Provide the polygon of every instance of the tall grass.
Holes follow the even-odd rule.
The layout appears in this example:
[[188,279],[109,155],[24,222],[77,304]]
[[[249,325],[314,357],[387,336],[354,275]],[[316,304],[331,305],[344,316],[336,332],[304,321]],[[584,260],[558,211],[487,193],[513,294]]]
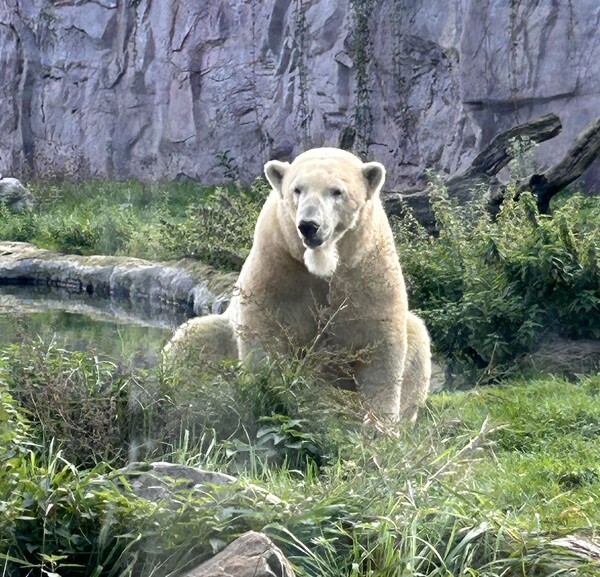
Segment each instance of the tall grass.
[[[61,399],[50,400],[63,410],[29,413],[29,423],[21,415],[25,411],[18,401],[29,381],[53,388],[69,378],[67,352],[54,359],[46,350],[9,352],[11,370],[0,375],[3,403],[0,436],[6,441],[0,469],[0,500],[5,506],[0,552],[7,566],[61,574],[170,575],[199,562],[246,530],[261,530],[271,536],[293,562],[299,576],[512,575],[598,575],[597,566],[551,543],[555,537],[576,533],[591,540],[600,522],[599,375],[573,384],[558,379],[520,380],[463,393],[445,393],[432,396],[425,414],[415,427],[363,426],[361,405],[331,389],[299,361],[279,359],[252,374],[237,366],[225,366],[199,384],[187,374],[141,373],[127,377],[109,366],[99,371],[94,360],[76,356],[78,371],[95,376],[92,382],[78,381],[91,392],[85,403],[116,403],[115,421],[105,427],[123,430],[132,392],[144,390],[147,396],[136,394],[139,428],[112,457],[91,446],[81,451],[110,461],[100,465],[76,465],[66,457],[78,432],[55,425],[56,437],[48,439],[49,420],[69,419]],[[152,503],[131,494],[127,479],[111,467],[144,430],[154,458],[196,464],[237,475],[239,481],[234,486],[194,491],[174,488],[170,497]]]
[[222,268],[239,268],[249,250],[255,221],[266,190],[265,183],[259,179],[251,188],[232,185],[228,187],[202,187],[193,183],[154,183],[95,181],[55,184],[44,182],[32,183],[31,187],[37,199],[37,207],[22,213],[14,213],[5,207],[0,207],[0,239],[33,242],[41,247],[77,254],[113,254],[160,260],[174,259],[191,256]]

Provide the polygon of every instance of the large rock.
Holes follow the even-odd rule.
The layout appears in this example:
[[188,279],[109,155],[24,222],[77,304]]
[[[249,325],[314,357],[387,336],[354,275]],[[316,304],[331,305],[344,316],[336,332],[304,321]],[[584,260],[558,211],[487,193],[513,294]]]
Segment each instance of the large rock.
[[[234,541],[214,557],[186,573],[183,577],[294,577],[294,572],[283,554],[265,534],[249,531]],[[129,487],[137,496],[154,501],[168,501],[181,491],[198,491],[209,494],[214,488],[226,487],[235,483],[237,478],[225,474],[188,466],[164,462],[153,463],[133,463],[120,470],[121,475],[128,479]],[[248,484],[242,491],[252,494],[252,498],[256,499],[257,492],[267,503],[276,505],[280,503],[279,499],[256,485]],[[175,498],[174,503],[177,508],[181,504]]]
[[[312,0],[298,3],[290,0],[193,2],[189,0],[118,2],[114,0],[0,0],[0,72],[0,166],[41,176],[105,176],[113,178],[197,178],[206,184],[237,175],[251,181],[268,158],[291,156],[308,147],[333,144],[353,125],[358,136],[356,147],[383,161],[389,169],[389,187],[397,189],[413,186],[428,166],[449,174],[465,167],[495,133],[550,111],[560,114],[564,127],[563,134],[538,148],[542,164],[553,163],[600,110],[600,7],[597,0],[570,2],[448,0],[394,1]],[[598,163],[587,174],[598,177]]]
[[18,179],[0,176],[0,205],[4,205],[15,211],[22,211],[29,208],[32,208],[35,202],[35,199],[33,195]]
[[197,567],[186,573],[182,577],[294,577],[295,574],[291,566],[279,548],[277,548],[267,536],[261,533],[251,531],[246,533],[233,542],[225,549],[214,557]]
[[[119,471],[128,478],[131,489],[135,494],[143,498],[156,501],[163,499],[169,500],[176,491],[195,491],[210,492],[213,487],[226,487],[234,483],[238,480],[233,476],[186,465],[163,462],[133,462]],[[246,483],[237,489],[253,499],[261,498],[265,503],[275,506],[281,504],[281,499],[258,485],[251,483]]]
[[205,470],[184,465],[162,462],[152,463],[133,463],[121,470],[122,474],[129,478],[131,488],[135,494],[143,498],[154,501],[167,498],[172,494],[173,490],[209,490],[210,486],[226,486],[235,482],[236,478],[222,473]]

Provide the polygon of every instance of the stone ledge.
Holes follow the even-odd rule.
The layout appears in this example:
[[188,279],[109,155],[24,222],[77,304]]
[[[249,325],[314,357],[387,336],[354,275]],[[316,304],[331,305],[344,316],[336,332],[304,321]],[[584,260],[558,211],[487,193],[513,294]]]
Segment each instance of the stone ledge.
[[223,273],[192,259],[186,259],[170,262],[154,262],[130,257],[69,255],[38,248],[29,243],[1,241],[0,246],[0,284],[24,284],[43,285],[61,288],[74,292],[83,292],[106,298],[138,300],[143,299],[186,308],[193,315],[223,312],[227,306],[232,287],[237,277],[237,273]]

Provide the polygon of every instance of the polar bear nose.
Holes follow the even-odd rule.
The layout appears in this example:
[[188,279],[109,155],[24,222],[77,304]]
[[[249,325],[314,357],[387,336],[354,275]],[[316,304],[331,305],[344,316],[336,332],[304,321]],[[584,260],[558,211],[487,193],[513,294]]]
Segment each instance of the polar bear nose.
[[314,221],[302,220],[298,225],[298,229],[304,238],[309,241],[314,240],[315,236],[319,229],[320,225]]

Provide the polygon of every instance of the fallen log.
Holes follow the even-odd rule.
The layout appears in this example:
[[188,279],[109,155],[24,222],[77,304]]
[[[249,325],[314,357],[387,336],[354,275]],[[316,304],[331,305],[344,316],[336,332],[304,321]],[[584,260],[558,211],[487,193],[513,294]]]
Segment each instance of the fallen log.
[[565,188],[572,182],[581,176],[584,172],[600,154],[600,117],[598,117],[583,130],[578,136],[563,158],[557,163],[541,174],[533,174],[517,183],[517,197],[525,191],[529,191],[537,195],[537,203],[540,213],[547,214],[550,208],[550,201],[552,197]]
[[[559,117],[554,114],[548,114],[499,134],[477,155],[469,167],[461,174],[449,176],[444,182],[450,197],[458,199],[461,204],[472,198],[473,194],[483,190],[487,197],[487,210],[494,216],[507,195],[508,187],[497,179],[497,174],[513,160],[516,152],[511,145],[515,138],[521,140],[520,154],[541,142],[551,139],[560,133],[562,127]],[[551,198],[580,176],[600,154],[600,116],[580,134],[561,160],[543,173],[531,175],[518,181],[515,188],[517,197],[525,191],[529,191],[536,195],[539,212],[546,214],[549,212]],[[429,230],[435,230],[435,219],[429,200],[428,188],[424,186],[401,192],[387,192],[383,194],[383,200],[388,214],[401,215],[407,206],[411,209],[415,218]]]
[[518,138],[522,144],[519,153],[525,152],[541,142],[552,138],[559,134],[562,128],[561,122],[558,116],[554,114],[549,114],[512,128],[498,135],[476,156],[471,165],[464,173],[448,178],[445,182],[449,195],[465,201],[471,198],[473,192],[483,185],[489,186],[495,178],[499,171],[508,165],[514,158],[515,153],[511,144]]

